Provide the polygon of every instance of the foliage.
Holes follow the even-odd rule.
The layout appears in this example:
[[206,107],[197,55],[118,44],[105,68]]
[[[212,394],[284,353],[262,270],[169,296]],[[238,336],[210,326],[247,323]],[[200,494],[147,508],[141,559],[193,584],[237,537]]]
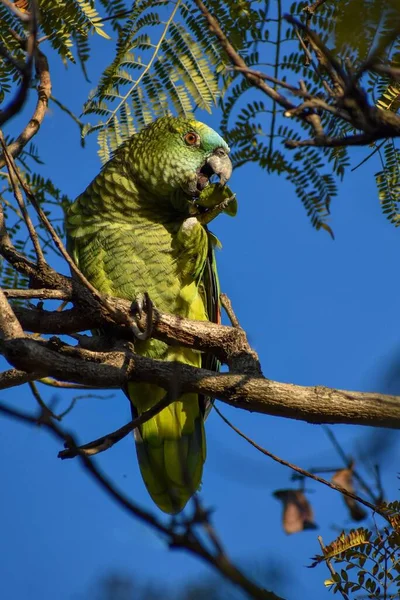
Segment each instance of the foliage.
[[[114,59],[104,72],[99,84],[85,105],[85,114],[94,114],[104,119],[93,126],[88,125],[83,134],[98,130],[99,135],[100,155],[103,161],[108,160],[110,152],[140,127],[150,122],[157,117],[171,112],[188,117],[197,108],[210,112],[222,93],[219,73],[224,60],[222,50],[215,45],[204,21],[200,19],[196,9],[180,0],[175,3],[164,0],[140,0],[133,5],[125,26],[119,30]],[[248,44],[247,38],[248,20],[244,21],[237,6],[231,3],[225,7],[217,2],[209,2],[209,8],[216,11],[222,25],[232,34],[236,47],[246,53]],[[242,9],[251,17],[250,24],[254,32],[259,12],[250,9],[250,2],[242,1]],[[260,10],[260,17],[264,18],[264,12]]]
[[385,506],[390,522],[390,526],[384,527],[382,531],[373,531],[363,528],[352,530],[348,534],[343,533],[324,549],[323,554],[315,556],[311,567],[315,567],[319,563],[332,560],[335,565],[344,566],[333,573],[332,578],[326,581],[325,585],[335,593],[352,594],[359,592],[361,597],[377,600],[383,598],[387,600],[393,600],[400,596],[400,502],[396,501]]
[[[49,178],[44,178],[40,173],[33,171],[30,166],[32,163],[41,165],[41,161],[35,144],[31,144],[20,153],[18,161],[20,170],[36,198],[45,211],[47,215],[52,215],[52,222],[58,234],[63,237],[63,207],[71,201]],[[0,172],[3,181],[3,185],[0,190],[0,200],[3,205],[4,215],[7,223],[8,233],[17,250],[26,253],[29,258],[35,259],[30,237],[26,235],[26,229],[23,217],[19,209],[15,205],[15,201],[8,199],[13,197],[12,187],[6,173]],[[27,279],[17,271],[1,257],[0,262],[0,286],[4,288],[27,288],[29,283]],[[40,220],[36,219],[34,223],[45,255],[48,251],[57,252],[46,229]]]
[[[209,30],[208,25],[194,2],[181,0],[116,0],[40,0],[42,47],[44,51],[49,44],[64,63],[79,62],[86,77],[86,64],[94,50],[89,34],[95,33],[109,45],[110,62],[84,105],[85,125],[69,111],[80,127],[82,136],[97,131],[101,160],[107,161],[111,152],[138,129],[158,116],[168,113],[187,115],[199,110],[211,111],[218,106],[222,114],[221,129],[232,149],[235,166],[255,161],[266,172],[286,175],[304,206],[313,226],[332,232],[328,224],[332,199],[337,195],[338,186],[349,166],[349,154],[346,148],[301,149],[289,150],[282,145],[285,139],[299,140],[310,132],[310,125],[303,121],[289,121],[277,104],[251,87],[241,73],[232,70],[224,51]],[[314,14],[306,17],[304,1],[266,3],[261,0],[208,0],[207,9],[215,16],[228,39],[244,59],[249,68],[264,70],[271,64],[274,77],[296,84],[301,77],[309,93],[321,92],[329,81],[328,75],[307,58],[297,31],[282,20],[285,9],[308,24],[334,51],[339,60],[345,61],[346,68],[354,70],[374,51],[383,62],[396,66],[400,63],[400,40],[393,38],[394,25],[400,16],[395,0],[347,0],[343,2],[328,0],[320,5]],[[376,176],[378,191],[384,214],[395,224],[399,223],[397,205],[399,197],[399,155],[394,143],[389,140],[381,151],[382,168]],[[380,109],[399,112],[400,86],[385,76],[370,73],[363,78],[363,84]],[[0,40],[6,51],[20,62],[25,57],[17,36],[24,36],[24,24],[4,5],[0,4]],[[0,101],[7,99],[21,75],[10,62],[0,62]],[[331,136],[345,136],[350,129],[334,118],[322,115],[322,124]]]
[[381,161],[382,169],[375,174],[379,199],[381,203],[383,212],[391,222],[397,226],[400,225],[400,215],[399,211],[400,193],[400,150],[395,145],[394,140],[388,140],[384,145],[382,149],[378,147],[379,156]]

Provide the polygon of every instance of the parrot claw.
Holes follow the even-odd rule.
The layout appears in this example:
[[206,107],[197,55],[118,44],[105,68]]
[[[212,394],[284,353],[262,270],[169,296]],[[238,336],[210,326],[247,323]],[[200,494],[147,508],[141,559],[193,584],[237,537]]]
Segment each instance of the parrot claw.
[[217,216],[222,212],[224,212],[228,207],[236,198],[236,194],[233,195],[219,203],[211,209],[206,212],[200,214],[197,218],[204,226],[209,223]]
[[[138,295],[131,305],[131,311],[133,315],[133,318],[130,324],[133,333],[136,339],[143,341],[145,341],[151,337],[153,322],[153,304],[147,292]],[[139,328],[138,323],[142,320],[143,316],[146,316],[146,321],[145,330],[143,331]]]
[[139,321],[143,316],[144,311],[145,313],[147,301],[146,294],[142,293],[137,295],[131,306],[131,310],[133,314],[137,314],[139,318]]

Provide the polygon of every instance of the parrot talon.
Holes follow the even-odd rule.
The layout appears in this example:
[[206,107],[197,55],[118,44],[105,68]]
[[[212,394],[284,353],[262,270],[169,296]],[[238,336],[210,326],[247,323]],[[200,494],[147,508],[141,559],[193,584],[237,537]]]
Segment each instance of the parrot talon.
[[[138,295],[131,306],[131,311],[133,314],[133,318],[130,324],[130,328],[134,335],[138,340],[145,341],[151,337],[153,326],[153,304],[147,292]],[[142,320],[143,316],[146,316],[146,323],[144,331],[139,328],[138,323]]]
[[142,318],[145,311],[146,303],[146,299],[145,294],[138,294],[135,299],[132,303],[131,308],[131,312],[138,315],[140,321]]

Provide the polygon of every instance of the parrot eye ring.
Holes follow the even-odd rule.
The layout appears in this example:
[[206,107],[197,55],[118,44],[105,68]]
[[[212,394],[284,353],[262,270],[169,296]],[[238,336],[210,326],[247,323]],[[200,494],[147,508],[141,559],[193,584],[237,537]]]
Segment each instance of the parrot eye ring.
[[184,135],[184,140],[187,145],[192,146],[199,146],[200,142],[200,136],[196,133],[192,131],[189,132]]

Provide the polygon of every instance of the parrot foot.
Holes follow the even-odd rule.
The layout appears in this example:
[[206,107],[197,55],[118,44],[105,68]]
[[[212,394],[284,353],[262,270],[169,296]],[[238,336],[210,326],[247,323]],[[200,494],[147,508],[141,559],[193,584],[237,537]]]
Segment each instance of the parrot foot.
[[209,223],[221,213],[226,211],[228,207],[236,198],[236,194],[235,194],[226,199],[221,202],[211,209],[206,212],[201,213],[196,217],[201,224],[206,225]]
[[[147,292],[137,295],[131,306],[132,320],[130,324],[130,327],[136,339],[143,341],[145,341],[151,337],[153,325],[153,304]],[[139,327],[138,323],[146,316],[145,329],[143,330]]]

